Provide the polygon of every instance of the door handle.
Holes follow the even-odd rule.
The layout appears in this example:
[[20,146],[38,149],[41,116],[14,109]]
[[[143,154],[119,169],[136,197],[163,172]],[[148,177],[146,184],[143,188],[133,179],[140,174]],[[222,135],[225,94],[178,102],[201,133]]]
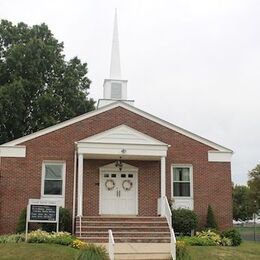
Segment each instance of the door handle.
[[118,190],[119,194],[119,198],[121,196],[121,192],[122,191]]

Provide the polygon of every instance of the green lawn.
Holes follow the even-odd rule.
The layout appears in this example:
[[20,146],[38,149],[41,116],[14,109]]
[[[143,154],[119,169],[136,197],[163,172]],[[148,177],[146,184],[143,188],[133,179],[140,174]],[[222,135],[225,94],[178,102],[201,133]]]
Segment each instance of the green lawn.
[[10,243],[6,244],[0,244],[0,259],[21,260],[52,260],[56,259],[67,260],[75,259],[76,253],[77,255],[78,250],[72,248],[67,246],[48,244],[40,244],[20,243]]
[[239,247],[221,247],[211,246],[207,247],[195,246],[189,247],[190,256],[193,257],[190,259],[201,260],[199,259],[208,260],[215,260],[213,259],[220,260],[220,259],[227,260],[246,260],[255,259],[259,260],[260,258],[260,243],[258,242],[247,242],[247,241],[242,243]]
[[[65,246],[49,244],[42,244],[10,243],[8,244],[0,244],[0,259],[21,260],[52,260],[57,259],[68,260],[72,260],[76,257],[78,250]],[[237,247],[217,247],[213,246],[209,247],[204,247],[194,246],[189,248],[191,259],[198,260],[215,260],[213,259],[222,260],[232,260],[241,260],[260,259],[260,242],[243,242],[241,246]]]

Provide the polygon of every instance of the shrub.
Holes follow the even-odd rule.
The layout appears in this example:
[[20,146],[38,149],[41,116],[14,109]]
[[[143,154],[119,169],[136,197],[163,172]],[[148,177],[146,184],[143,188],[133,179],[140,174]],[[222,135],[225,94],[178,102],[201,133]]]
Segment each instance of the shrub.
[[77,257],[77,260],[86,260],[84,259],[93,260],[109,260],[109,256],[105,247],[104,246],[100,246],[93,244],[87,244],[85,248],[79,251],[79,253]]
[[9,235],[1,235],[0,238],[0,244],[3,243],[17,243],[24,242],[25,240],[25,235],[23,234],[13,234]]
[[26,226],[26,220],[27,210],[25,207],[20,213],[17,224],[16,228],[16,232],[19,233],[25,232]]
[[45,231],[39,230],[29,232],[27,242],[30,243],[48,243],[66,245],[71,245],[75,239],[70,233],[64,232],[55,232],[49,233]]
[[[59,231],[67,232],[71,232],[72,223],[71,220],[71,216],[70,211],[66,208],[59,207]],[[56,224],[54,223],[43,223],[41,226],[43,230],[49,232],[56,231]]]
[[188,245],[193,246],[214,246],[217,244],[214,241],[209,238],[205,237],[199,237],[194,236],[190,237],[182,237],[181,240],[186,242]]
[[230,238],[224,237],[221,239],[221,245],[224,246],[232,246],[232,240]]
[[210,230],[206,230],[208,231],[197,232],[196,236],[200,238],[204,238],[210,241],[215,245],[220,245],[221,243],[221,236],[218,234]]
[[218,226],[216,221],[215,218],[212,207],[210,205],[208,206],[207,217],[206,228],[218,229]]
[[87,243],[82,241],[78,239],[76,239],[71,243],[71,247],[72,247],[76,249],[85,249],[87,245]]
[[196,229],[198,220],[197,221],[197,216],[193,211],[186,209],[173,209],[172,212],[172,221],[174,230],[176,233],[185,234],[190,234],[192,229],[193,230]]
[[50,236],[51,236],[48,232],[40,230],[35,230],[37,231],[33,231],[28,234],[27,241],[29,243],[48,243],[49,239],[50,241]]
[[70,233],[66,232],[53,232],[50,236],[49,241],[48,239],[48,243],[58,244],[62,245],[66,245],[67,246],[72,244],[75,239],[75,237],[73,237]]
[[181,260],[184,259],[189,259],[190,257],[188,253],[187,243],[184,241],[177,241],[176,244],[176,255],[177,259]]
[[242,241],[240,233],[235,229],[233,228],[227,230],[222,232],[221,236],[223,237],[221,238],[229,238],[231,240],[232,244],[232,246],[238,246],[240,245]]

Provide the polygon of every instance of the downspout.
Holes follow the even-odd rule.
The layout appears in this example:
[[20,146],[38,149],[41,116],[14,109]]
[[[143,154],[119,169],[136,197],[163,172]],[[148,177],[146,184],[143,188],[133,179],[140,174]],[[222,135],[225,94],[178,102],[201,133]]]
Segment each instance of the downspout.
[[75,215],[76,207],[75,209],[76,201],[76,178],[77,162],[77,152],[75,147],[74,156],[74,173],[73,190],[73,202],[72,219],[72,231],[73,235],[75,231]]

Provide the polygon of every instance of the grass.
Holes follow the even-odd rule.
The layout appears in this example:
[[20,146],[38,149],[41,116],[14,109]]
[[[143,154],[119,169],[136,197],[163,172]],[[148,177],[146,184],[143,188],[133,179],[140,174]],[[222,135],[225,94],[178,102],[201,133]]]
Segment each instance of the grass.
[[224,260],[235,260],[233,259],[240,260],[259,260],[260,258],[260,243],[258,242],[251,242],[245,241],[238,247],[227,247],[207,246],[209,247],[195,246],[189,247],[189,251],[191,258],[192,259],[197,260],[201,259]]
[[0,259],[17,260],[31,260],[35,259],[40,260],[52,260],[56,259],[69,260],[74,259],[78,252],[78,250],[72,248],[67,246],[58,245],[50,244],[41,244],[19,243],[9,243],[7,244],[0,244]]
[[[75,259],[76,255],[78,254],[78,250],[65,246],[50,244],[41,244],[19,243],[18,244],[12,243],[7,244],[0,244],[0,259],[17,260],[35,260],[33,259],[42,260],[52,260],[57,259],[68,260]],[[260,242],[244,242],[238,247],[220,247],[212,246],[208,247],[196,246],[189,247],[191,259],[198,260],[202,259],[219,260],[254,260],[259,259],[260,253]]]

